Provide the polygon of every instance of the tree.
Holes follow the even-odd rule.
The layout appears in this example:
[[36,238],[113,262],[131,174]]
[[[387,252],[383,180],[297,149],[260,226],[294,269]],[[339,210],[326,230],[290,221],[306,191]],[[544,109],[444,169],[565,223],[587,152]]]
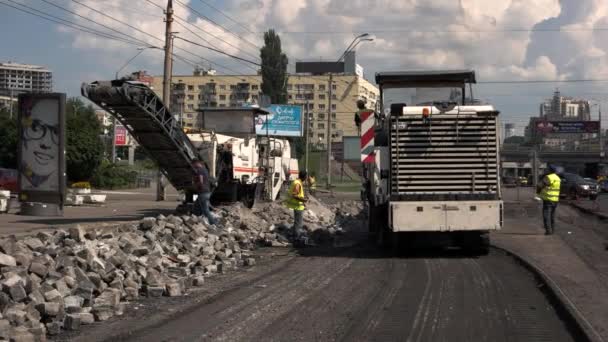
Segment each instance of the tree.
[[288,58],[282,51],[280,37],[271,29],[264,33],[264,46],[261,48],[260,53],[262,63],[261,67],[262,81],[261,89],[263,94],[269,96],[272,104],[283,104],[287,103],[287,72]]
[[13,117],[10,119],[10,114],[8,109],[0,109],[0,167],[16,169],[17,167],[17,144],[18,140],[17,121],[17,114],[13,112]]
[[66,107],[66,169],[68,179],[72,181],[80,181],[89,180],[101,163],[103,156],[104,145],[99,137],[102,132],[101,125],[95,115],[95,111],[91,104],[87,106],[78,98],[71,98],[67,100]]

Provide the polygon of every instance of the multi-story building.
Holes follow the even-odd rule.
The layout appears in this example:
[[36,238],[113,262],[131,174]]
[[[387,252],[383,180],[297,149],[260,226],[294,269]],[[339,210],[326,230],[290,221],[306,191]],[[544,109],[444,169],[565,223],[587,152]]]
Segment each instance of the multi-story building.
[[547,120],[588,121],[591,119],[590,110],[591,106],[589,100],[577,99],[570,97],[563,97],[557,89],[552,98],[545,100],[540,106],[540,116],[546,118]]
[[15,102],[18,94],[28,92],[40,93],[41,92],[52,92],[52,72],[41,66],[21,64],[9,62],[7,63],[0,63],[0,106],[7,106],[11,100]]
[[[327,143],[327,125],[331,124],[332,141],[341,141],[343,136],[353,136],[358,134],[354,122],[354,114],[357,110],[355,102],[359,99],[366,99],[368,108],[375,108],[379,95],[379,91],[377,87],[360,76],[355,74],[336,74],[332,76],[332,85],[329,84],[329,74],[317,75],[293,74],[288,77],[287,88],[289,104],[302,105],[304,112],[308,114],[308,127],[307,132],[312,142],[323,145]],[[206,72],[197,72],[196,75],[173,75],[173,85],[171,107],[172,113],[180,115],[183,120],[183,126],[187,128],[200,128],[200,120],[197,109],[207,107],[234,107],[252,104],[259,104],[261,99],[261,87],[262,79],[260,75],[218,75]],[[163,94],[162,77],[154,77],[152,87],[157,94]]]
[[531,117],[529,125],[526,128],[526,137],[528,141],[539,145],[543,145],[549,148],[561,149],[561,150],[578,148],[582,141],[589,141],[595,138],[596,134],[586,133],[553,133],[543,132],[542,128],[547,126],[554,121],[591,121],[591,105],[588,100],[562,96],[559,90],[555,90],[552,98],[546,100],[540,104],[540,112],[538,117]]

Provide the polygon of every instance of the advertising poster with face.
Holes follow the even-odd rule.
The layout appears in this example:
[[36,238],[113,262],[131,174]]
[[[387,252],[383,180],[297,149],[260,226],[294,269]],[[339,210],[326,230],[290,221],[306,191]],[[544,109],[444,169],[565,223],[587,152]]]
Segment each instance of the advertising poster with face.
[[63,112],[65,100],[65,94],[24,94],[19,98],[20,118],[20,149],[19,182],[21,194],[26,194],[29,200],[33,200],[36,194],[63,193],[64,180],[63,135]]

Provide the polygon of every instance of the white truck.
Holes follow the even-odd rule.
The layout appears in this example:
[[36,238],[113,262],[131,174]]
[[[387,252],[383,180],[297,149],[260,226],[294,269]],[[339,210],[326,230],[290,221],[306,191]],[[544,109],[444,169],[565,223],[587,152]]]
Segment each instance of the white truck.
[[[291,157],[291,149],[289,141],[282,139],[259,137],[235,137],[205,130],[195,133],[186,134],[203,160],[207,163],[211,175],[215,177],[218,184],[212,196],[212,203],[242,201],[251,208],[256,197],[260,197],[260,191],[264,189],[266,193],[266,198],[274,200],[278,198],[283,185],[290,180],[290,174],[299,173],[297,159]],[[264,156],[268,140],[270,143],[269,156]]]
[[499,161],[498,112],[490,105],[483,105],[473,100],[472,85],[475,81],[475,71],[438,71],[434,72],[384,72],[376,74],[376,81],[380,88],[381,107],[375,118],[374,162],[364,164],[364,172],[362,196],[368,205],[370,235],[377,238],[381,244],[401,245],[405,242],[417,241],[422,236],[443,243],[447,240],[467,250],[480,254],[488,253],[489,246],[489,231],[501,229],[503,219],[503,208],[499,178]]

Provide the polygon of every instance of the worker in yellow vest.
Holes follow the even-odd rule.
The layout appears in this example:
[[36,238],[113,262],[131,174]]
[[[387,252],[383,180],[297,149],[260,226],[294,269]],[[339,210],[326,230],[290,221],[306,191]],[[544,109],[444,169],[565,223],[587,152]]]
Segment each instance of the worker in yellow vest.
[[561,180],[557,173],[559,172],[558,167],[554,165],[549,164],[547,173],[543,178],[542,182],[537,190],[538,193],[543,202],[543,217],[545,232],[546,235],[550,235],[554,233],[555,227],[555,214],[560,196],[560,192]]
[[315,195],[316,189],[316,180],[315,173],[313,172],[311,172],[311,174],[308,178],[308,185],[310,194]]
[[361,136],[361,112],[366,111],[367,111],[366,107],[366,103],[367,102],[362,99],[358,99],[360,100],[357,100],[357,112],[355,113],[354,120],[355,124],[357,128],[358,136]]
[[297,179],[292,182],[289,189],[288,198],[285,203],[288,208],[294,210],[294,225],[293,227],[294,235],[298,236],[299,230],[303,228],[303,212],[305,209],[305,204],[308,200],[304,193],[304,187],[303,182],[307,181],[307,173],[305,170],[301,170]]

